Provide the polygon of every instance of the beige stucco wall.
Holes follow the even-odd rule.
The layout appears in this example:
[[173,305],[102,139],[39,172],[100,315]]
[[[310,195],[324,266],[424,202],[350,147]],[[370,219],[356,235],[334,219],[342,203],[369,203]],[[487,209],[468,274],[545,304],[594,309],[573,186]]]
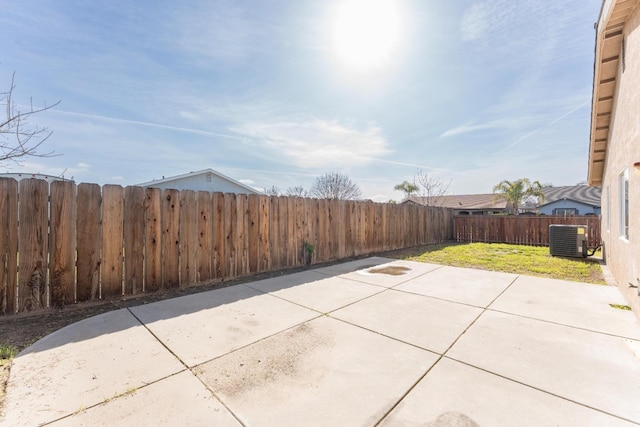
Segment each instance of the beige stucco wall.
[[[606,156],[602,189],[602,236],[605,247],[606,262],[617,283],[633,307],[636,314],[640,313],[640,298],[636,290],[628,287],[629,282],[635,284],[640,276],[640,175],[634,169],[633,164],[640,161],[640,9],[636,8],[626,23],[623,31],[626,42],[625,57],[626,66],[623,72],[621,60],[618,72],[618,83],[612,115],[609,143]],[[626,167],[629,171],[630,228],[628,240],[620,238],[620,190],[619,177]],[[606,205],[610,205],[610,212],[606,211]]]

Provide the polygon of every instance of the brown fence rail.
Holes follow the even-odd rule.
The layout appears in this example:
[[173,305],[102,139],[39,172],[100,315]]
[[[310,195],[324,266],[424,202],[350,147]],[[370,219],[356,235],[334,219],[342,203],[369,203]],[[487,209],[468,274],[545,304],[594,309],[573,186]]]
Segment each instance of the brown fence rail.
[[454,234],[457,242],[476,242],[503,243],[542,246],[549,246],[549,226],[554,224],[575,225],[586,225],[588,229],[588,247],[597,247],[601,243],[600,228],[600,218],[592,216],[558,217],[554,216],[454,216]]
[[132,186],[126,187],[57,181],[50,184],[42,180],[0,178],[0,294],[3,313],[13,313],[98,299],[108,299],[188,285],[203,283],[414,246],[453,240],[453,216],[450,210],[417,206],[331,200],[152,189]]

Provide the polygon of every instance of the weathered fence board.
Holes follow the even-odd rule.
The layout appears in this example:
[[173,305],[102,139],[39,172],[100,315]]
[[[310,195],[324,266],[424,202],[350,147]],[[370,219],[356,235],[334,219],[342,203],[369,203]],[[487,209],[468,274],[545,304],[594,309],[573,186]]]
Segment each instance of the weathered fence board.
[[29,311],[48,307],[47,270],[48,248],[48,194],[49,186],[46,181],[34,179],[22,179],[19,184],[19,239],[18,243],[19,263],[19,280],[18,287],[19,311]]
[[145,240],[144,236],[145,228],[145,223],[144,216],[140,212],[144,212],[145,200],[145,193],[144,188],[135,186],[126,186],[124,193],[124,292],[127,295],[134,295],[142,292],[143,288],[144,260],[144,250]]
[[55,181],[51,183],[50,208],[50,280],[51,306],[60,307],[75,302],[75,295],[76,231],[76,185],[69,181]]
[[237,243],[236,270],[239,276],[248,274],[248,236],[247,232],[248,226],[247,222],[248,218],[246,207],[247,203],[247,196],[243,194],[236,194],[237,218],[237,235],[236,239]]
[[164,288],[174,288],[179,286],[180,282],[179,260],[180,252],[180,191],[173,189],[165,189],[162,193],[161,205],[162,215],[162,284]]
[[278,200],[276,196],[269,196],[269,226],[270,240],[269,242],[271,259],[270,266],[271,268],[276,270],[281,268],[280,261],[279,226],[280,217]]
[[77,284],[76,299],[80,302],[92,300],[99,298],[100,272],[102,240],[101,215],[102,207],[102,195],[100,185],[83,183],[78,186],[77,193],[76,222],[77,232]]
[[203,191],[197,191],[197,208],[199,215],[198,225],[197,230],[198,234],[197,271],[197,282],[206,282],[212,279],[211,262],[211,255],[212,227],[211,216],[212,208],[211,193]]
[[279,258],[278,265],[279,263],[280,268],[284,268],[288,267],[288,228],[288,224],[291,220],[287,198],[283,196],[277,197],[279,217],[278,226],[278,236]]
[[123,251],[124,189],[118,185],[105,185],[103,188],[102,234],[103,238],[101,272],[101,296],[103,299],[121,296],[123,292],[122,286],[123,280]]
[[144,292],[152,292],[161,289],[162,285],[162,235],[161,202],[162,190],[155,188],[145,188],[144,222],[145,224],[144,247],[145,254],[144,285]]
[[344,257],[351,257],[355,255],[354,246],[355,224],[355,202],[351,201],[346,201],[344,211],[344,218],[345,244]]
[[197,273],[198,224],[199,216],[197,210],[196,195],[194,191],[189,190],[185,190],[180,193],[180,228],[179,232],[180,248],[180,283],[185,284],[197,283]]
[[14,313],[17,308],[17,264],[18,242],[18,182],[12,179],[2,178],[0,181],[0,288],[1,308],[3,314]]
[[305,250],[304,246],[305,238],[305,216],[304,199],[298,197],[293,198],[295,213],[295,233],[293,246],[293,250],[295,258],[295,265],[304,265],[305,255]]
[[259,212],[260,212],[259,207],[260,203],[259,196],[255,195],[249,195],[247,203],[248,215],[248,253],[249,263],[248,268],[250,273],[257,273],[259,270],[259,252],[260,228],[259,221],[260,217]]
[[545,246],[549,246],[549,226],[555,224],[578,225],[586,225],[588,229],[588,246],[597,247],[601,243],[600,230],[600,218],[592,216],[557,217],[553,216],[456,216],[454,220],[455,224],[455,237],[457,242],[477,242],[500,243]]
[[316,201],[315,199],[305,199],[304,204],[305,216],[306,220],[305,237],[305,249],[306,253],[305,256],[307,260],[306,263],[313,263],[315,260],[317,255],[313,248],[315,244],[315,230],[316,226],[314,214],[315,211]]
[[337,201],[336,210],[335,214],[337,218],[334,222],[336,244],[337,246],[336,255],[338,259],[346,258],[346,247],[345,249],[346,241],[346,223],[345,219],[347,202],[342,200],[339,201]]
[[237,226],[238,216],[236,194],[224,193],[224,207],[225,211],[224,226],[224,232],[225,238],[222,243],[225,247],[225,258],[224,260],[226,277],[233,278],[238,276],[236,257],[238,256],[237,249],[238,244],[237,240],[238,232]]
[[214,193],[213,196],[213,212],[212,210],[213,220],[212,261],[213,277],[220,279],[224,277],[226,273],[225,266],[225,242],[226,238],[225,229],[225,201],[223,193]]
[[270,263],[271,259],[270,248],[270,224],[269,220],[270,210],[270,199],[266,196],[259,196],[259,257],[258,272],[270,271],[271,267]]

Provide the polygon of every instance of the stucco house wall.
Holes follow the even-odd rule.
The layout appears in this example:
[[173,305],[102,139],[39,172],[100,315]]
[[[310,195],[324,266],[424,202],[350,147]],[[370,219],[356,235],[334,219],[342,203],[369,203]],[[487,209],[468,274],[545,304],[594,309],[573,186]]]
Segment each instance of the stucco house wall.
[[[638,88],[640,83],[640,13],[639,2],[635,2],[622,28],[622,40],[616,78],[617,84],[613,100],[602,177],[602,237],[604,245],[606,263],[618,285],[632,305],[636,314],[640,313],[640,299],[635,289],[629,288],[629,284],[640,284],[640,171],[633,164],[640,162],[640,92]],[[598,79],[598,67],[604,67],[605,58],[598,58],[598,49],[610,24],[605,13],[621,2],[614,0],[606,0],[603,5],[603,14],[598,25],[598,42],[596,48],[596,77],[594,87],[601,83]],[[628,238],[624,236],[622,225],[624,216],[622,202],[625,198],[625,190],[622,177],[628,176],[628,226]],[[599,99],[594,99],[594,111],[591,122],[596,122],[598,116],[603,114],[597,110]],[[592,124],[592,137],[591,146],[594,146],[594,128]],[[589,167],[593,167],[592,159]],[[609,28],[609,38],[612,30]]]

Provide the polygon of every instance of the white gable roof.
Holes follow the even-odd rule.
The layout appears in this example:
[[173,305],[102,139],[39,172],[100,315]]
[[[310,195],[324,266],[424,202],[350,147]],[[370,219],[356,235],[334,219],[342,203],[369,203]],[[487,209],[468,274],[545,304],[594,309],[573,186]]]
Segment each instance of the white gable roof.
[[195,171],[184,174],[137,184],[143,187],[149,187],[165,189],[190,190],[199,191],[209,191],[244,194],[262,194],[261,192],[214,170],[209,168],[204,170]]

